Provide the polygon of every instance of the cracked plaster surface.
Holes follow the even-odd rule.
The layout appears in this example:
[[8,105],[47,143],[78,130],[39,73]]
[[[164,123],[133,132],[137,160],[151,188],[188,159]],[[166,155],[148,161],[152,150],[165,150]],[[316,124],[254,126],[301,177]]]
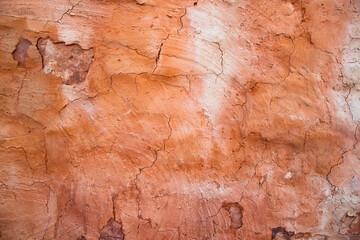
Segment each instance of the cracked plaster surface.
[[132,0],[126,1],[104,0],[65,0],[41,1],[3,0],[0,10],[0,169],[0,239],[9,239],[316,239],[360,239],[360,146],[358,141],[360,132],[360,3],[356,1],[301,0],[283,1],[224,0],[220,1]]

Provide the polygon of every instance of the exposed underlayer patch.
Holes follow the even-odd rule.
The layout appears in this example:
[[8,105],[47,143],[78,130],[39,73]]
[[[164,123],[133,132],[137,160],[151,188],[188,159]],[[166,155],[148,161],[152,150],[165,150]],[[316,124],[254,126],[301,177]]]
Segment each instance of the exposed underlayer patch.
[[81,48],[78,44],[66,45],[63,43],[53,43],[48,37],[47,39],[39,38],[37,42],[37,47],[42,57],[43,63],[43,68],[45,73],[51,73],[57,76],[62,78],[64,84],[68,85],[77,84],[85,81],[87,75],[94,56],[92,49],[85,50]]
[[28,40],[23,38],[21,38],[15,49],[12,54],[13,54],[13,56],[14,60],[18,61],[18,66],[21,67],[25,68],[26,66],[26,62],[27,52],[28,48],[33,44]]
[[278,228],[273,228],[272,231],[272,239],[277,240],[290,240],[293,235],[294,237],[294,232],[290,232],[286,231],[286,229],[282,227],[276,227]]
[[101,231],[100,234],[100,240],[123,240],[124,238],[124,234],[122,228],[122,223],[120,222],[115,221],[114,219],[110,219],[107,224]]
[[226,210],[227,210],[230,215],[231,219],[231,224],[230,228],[233,229],[237,229],[241,228],[243,224],[242,221],[242,216],[243,208],[236,202],[234,203],[224,203],[222,207]]

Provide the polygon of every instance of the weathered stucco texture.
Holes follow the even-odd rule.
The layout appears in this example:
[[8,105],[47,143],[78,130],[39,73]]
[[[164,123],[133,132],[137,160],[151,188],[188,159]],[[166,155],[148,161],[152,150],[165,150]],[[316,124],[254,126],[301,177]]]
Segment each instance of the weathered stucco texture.
[[2,0],[0,12],[0,239],[72,239],[76,240],[109,239],[176,239],[311,240],[360,240],[360,1],[354,0],[187,0]]

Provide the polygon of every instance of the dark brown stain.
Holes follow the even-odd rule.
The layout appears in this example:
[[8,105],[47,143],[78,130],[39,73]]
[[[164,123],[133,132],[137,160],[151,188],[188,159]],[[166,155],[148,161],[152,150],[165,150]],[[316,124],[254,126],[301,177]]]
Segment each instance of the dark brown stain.
[[113,218],[111,218],[106,225],[102,228],[100,232],[100,236],[99,240],[123,240],[125,237],[122,227],[122,223],[120,222],[115,221]]
[[21,38],[15,49],[12,54],[14,60],[18,61],[18,66],[21,67],[25,68],[26,67],[26,63],[27,51],[30,46],[32,44],[29,40],[22,38]]
[[291,237],[294,236],[294,232],[290,232],[286,231],[286,229],[282,227],[276,227],[278,228],[273,228],[272,231],[272,239],[275,239],[278,235],[279,233],[281,237],[286,240],[291,240]]
[[243,207],[236,202],[232,203],[225,203],[221,206],[226,210],[227,210],[230,215],[231,219],[231,224],[230,228],[233,229],[237,229],[241,228],[243,224],[242,221],[243,211]]

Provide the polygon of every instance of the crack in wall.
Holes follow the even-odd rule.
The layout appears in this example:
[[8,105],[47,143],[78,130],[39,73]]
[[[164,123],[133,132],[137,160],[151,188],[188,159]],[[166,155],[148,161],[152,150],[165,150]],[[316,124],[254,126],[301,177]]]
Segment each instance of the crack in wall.
[[[166,112],[162,115],[167,119],[167,126],[169,131],[167,137],[162,138],[163,144],[162,149],[153,151],[155,155],[151,164],[142,168],[138,168],[138,172],[136,172],[135,177],[132,181],[134,181],[135,187],[137,191],[136,202],[137,200],[137,215],[138,219],[150,222],[150,218],[144,219],[141,212],[141,194],[142,187],[140,184],[140,178],[143,170],[152,168],[157,160],[159,150],[169,153],[169,140],[177,136],[173,135],[173,128],[177,127],[173,120],[171,113]],[[159,61],[162,56],[169,56],[172,54],[164,52],[163,46],[167,43],[170,36],[177,35],[181,34],[181,31],[184,27],[183,17],[187,14],[187,8],[180,8],[184,10],[184,14],[180,17],[179,21],[181,26],[177,29],[175,34],[168,34],[167,37],[162,39],[157,55],[155,58],[155,67],[152,73],[151,72],[131,73],[119,73],[122,74],[136,74],[134,81],[137,97],[142,97],[138,96],[141,92],[138,88],[137,77],[143,75],[148,74],[152,76],[169,77],[164,75],[154,73],[158,66]],[[243,136],[238,145],[247,144],[245,141],[250,134],[254,132],[250,130],[250,133],[246,134],[247,130],[243,130],[246,122],[252,120],[251,115],[247,120],[245,115],[246,111],[245,106],[253,104],[251,98],[248,102],[248,92],[251,82],[252,81],[248,81],[244,84],[245,92],[245,101],[237,104],[232,104],[232,106],[241,106],[242,115],[241,132]],[[258,82],[257,84],[265,84],[272,88],[271,89],[270,110],[274,110],[271,108],[274,98],[275,86],[277,86],[288,79],[291,73],[296,70],[292,64],[292,58],[296,48],[294,41],[295,37],[288,35],[287,36],[291,40],[293,47],[292,52],[288,55],[289,61],[289,68],[287,73],[282,80],[282,81],[274,83],[265,81],[266,79],[262,82]],[[90,97],[80,97],[70,101],[63,105],[60,110],[58,110],[61,121],[63,122],[64,118],[61,113],[71,105],[77,101],[82,101],[87,99],[92,102],[95,98],[109,94],[112,90],[116,92],[112,87],[113,81],[112,77],[116,74],[110,76],[110,88],[103,92],[97,92],[96,96]],[[355,146],[358,142],[357,135],[357,131],[359,123],[356,124],[354,137],[356,142],[351,150],[343,151],[342,149],[341,157],[337,159],[336,163],[332,166],[326,176],[326,180],[335,188],[336,186],[331,181],[331,174],[333,174],[335,168],[344,163],[344,159],[346,158],[346,154],[351,151],[355,150]],[[263,157],[264,153],[263,151],[261,158],[256,160],[258,160],[253,168],[253,170],[250,178],[245,180],[245,184],[242,190],[240,202],[243,200],[244,195],[247,191],[251,191],[250,187],[252,187],[251,183],[257,176],[257,172],[259,168],[261,162],[264,161]],[[60,122],[60,131],[66,133],[66,140],[67,150],[72,160],[71,165],[76,168],[77,167],[73,162],[77,157],[72,145],[70,143],[72,136],[73,132],[69,132],[67,128],[63,126]],[[220,42],[213,42],[211,43],[216,44],[221,54],[221,62],[217,65],[221,65],[221,72],[210,73],[217,76],[216,79],[221,75],[219,74],[224,74],[224,66],[226,62],[225,60],[223,49],[227,50],[226,43]],[[188,81],[188,94],[192,89],[192,80],[195,80],[193,86],[193,90],[192,94],[196,96],[197,92],[196,79],[189,78],[192,76],[209,76],[210,74],[196,74],[192,75],[188,74],[180,74],[171,76],[171,77],[184,76]],[[212,221],[211,226],[211,230],[206,233],[206,237],[211,238],[217,236],[217,229],[219,229],[219,234],[221,234],[221,226]],[[25,82],[28,73],[26,69],[25,75],[22,80],[21,85],[18,91],[17,101],[17,105],[18,105],[22,95],[24,89],[23,88],[27,82]],[[70,3],[72,6],[65,12],[62,15],[57,21],[60,25],[63,19],[66,14],[72,15],[71,12],[82,1],[80,1],[75,4]],[[130,53],[140,55],[149,59],[154,59],[145,54],[141,53],[141,51],[136,48],[133,48],[127,45],[121,45],[131,50]],[[113,218],[115,222],[117,216],[115,203],[118,197],[118,194],[116,194],[110,198],[112,198],[112,208]],[[348,99],[353,90],[353,86],[346,86],[349,87],[346,97],[345,98],[346,103],[348,106],[352,118],[354,121],[354,117],[350,107],[349,99]],[[48,171],[48,153],[48,147],[45,140],[45,152],[44,151],[45,172],[49,174]],[[306,14],[306,9],[301,6],[301,14],[302,16],[301,25],[307,21],[308,21]],[[110,154],[111,154],[118,138],[118,133],[116,132],[114,139],[111,138],[110,143],[111,141]],[[195,233],[194,236],[187,235],[181,231],[180,227],[177,228],[178,233],[178,237],[189,237],[196,239]],[[69,204],[71,204],[71,197],[65,204],[63,211],[59,213],[62,217],[67,214],[66,210]],[[304,29],[304,33],[300,36],[306,38],[307,38],[310,43],[313,44],[310,34],[306,36],[305,26],[300,26]],[[303,146],[305,152],[307,145],[307,130],[305,130],[305,134]],[[138,223],[137,231],[137,235],[143,233],[142,225]],[[337,63],[341,65],[341,69],[343,67],[336,57],[335,53],[327,52],[327,53],[332,55],[335,59]],[[128,100],[121,98],[124,102],[134,107],[132,100]],[[50,219],[47,224],[45,232],[42,238],[46,236],[48,230]],[[50,196],[48,196],[46,207],[49,214],[49,202]],[[257,43],[253,43],[246,39],[254,52],[253,45]],[[330,119],[330,123],[332,122],[330,113],[329,106],[327,106]],[[220,207],[217,213],[209,218],[211,218],[218,215],[220,211],[221,207]],[[275,159],[271,159],[279,169],[281,167],[273,160]],[[158,230],[158,232],[167,232],[172,230]],[[276,234],[283,234],[282,228]],[[266,179],[261,180],[260,187],[264,181],[268,181]],[[325,80],[321,77],[324,84],[328,84]],[[7,186],[5,184],[1,183],[2,188]],[[198,2],[194,2],[194,6],[196,6]],[[306,78],[302,73],[298,74]],[[263,139],[261,140],[267,142],[267,139]],[[233,152],[229,158],[234,156]],[[118,94],[121,95],[120,90],[116,90],[120,93]],[[24,148],[25,155],[28,156]],[[30,161],[28,166],[31,168]],[[190,169],[189,171],[194,171],[194,169]],[[310,71],[306,73],[310,75]],[[106,152],[110,149],[106,148]],[[201,197],[204,198],[204,197],[201,193]],[[186,225],[184,230],[186,232]],[[346,85],[343,80],[342,78],[344,85]],[[107,45],[103,43],[105,47]],[[288,60],[284,58],[284,61]],[[45,132],[44,135],[44,140],[45,138]],[[170,86],[172,84],[167,84]],[[96,102],[94,100],[94,105]],[[234,4],[230,4],[231,6]],[[251,41],[253,41],[250,37]],[[178,58],[180,57],[174,56]],[[236,152],[240,150],[234,151]],[[164,208],[168,206],[166,205]],[[274,112],[271,113],[275,114]]]
[[63,18],[66,14],[70,14],[71,11],[83,1],[83,0],[78,1],[76,4],[72,4],[70,0],[69,1],[69,2],[72,6],[62,14],[60,18],[57,20],[55,21],[58,23],[60,23]]
[[158,151],[160,150],[156,150],[154,151],[155,155],[155,158],[151,165],[141,168],[140,168],[138,173],[136,173],[134,181],[135,187],[138,193],[137,195],[137,199],[138,219],[143,220],[150,221],[150,219],[144,219],[141,213],[140,202],[140,198],[141,192],[137,184],[138,178],[141,174],[143,170],[152,168],[158,159]]
[[172,129],[170,125],[171,117],[172,116],[168,117],[164,114],[163,115],[167,120],[168,118],[168,122],[167,122],[169,130],[169,134],[167,138],[168,139],[163,140],[163,150],[166,151],[166,141],[169,141],[172,134]]

